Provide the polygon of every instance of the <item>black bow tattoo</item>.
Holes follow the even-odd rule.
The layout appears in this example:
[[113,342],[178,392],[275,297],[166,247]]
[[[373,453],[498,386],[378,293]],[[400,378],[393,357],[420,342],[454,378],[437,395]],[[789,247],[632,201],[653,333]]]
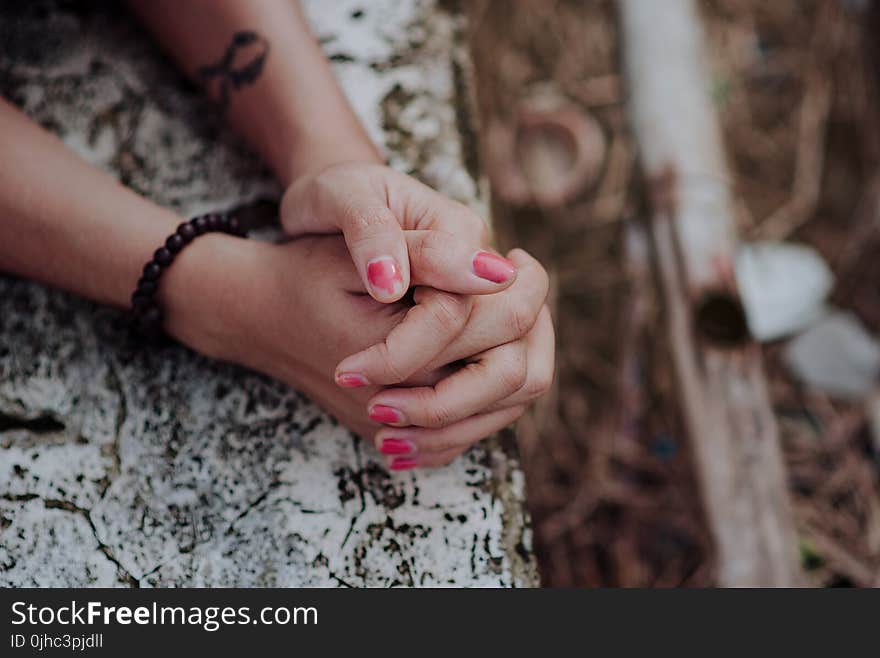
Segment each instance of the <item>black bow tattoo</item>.
[[247,85],[254,84],[261,74],[270,49],[269,42],[254,31],[239,31],[234,34],[232,41],[225,51],[221,59],[215,64],[205,66],[198,70],[199,77],[203,79],[211,95],[216,98],[223,111],[228,106],[231,92]]

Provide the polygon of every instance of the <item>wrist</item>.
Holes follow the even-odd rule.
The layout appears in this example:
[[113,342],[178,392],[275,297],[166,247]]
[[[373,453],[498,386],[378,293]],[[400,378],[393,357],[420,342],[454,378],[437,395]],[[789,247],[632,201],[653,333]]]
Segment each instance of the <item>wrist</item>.
[[239,293],[240,281],[243,277],[242,261],[251,245],[250,241],[220,233],[208,233],[197,238],[177,255],[174,262],[163,275],[157,298],[163,309],[165,331],[180,342],[209,357],[229,361],[239,361],[234,347],[239,344],[242,333],[242,300],[247,298]]

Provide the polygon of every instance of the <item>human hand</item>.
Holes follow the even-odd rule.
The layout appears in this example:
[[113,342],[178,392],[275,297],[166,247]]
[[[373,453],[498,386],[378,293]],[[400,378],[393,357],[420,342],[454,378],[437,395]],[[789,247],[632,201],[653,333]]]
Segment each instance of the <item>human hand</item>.
[[[282,245],[232,239],[208,235],[200,238],[166,274],[169,298],[178,288],[189,291],[178,313],[176,300],[168,298],[167,331],[206,356],[237,363],[270,376],[302,392],[354,433],[370,437],[377,427],[366,415],[366,401],[378,388],[340,390],[333,382],[333,367],[344,356],[386,336],[406,312],[406,303],[381,304],[365,294],[341,235],[305,237]],[[200,257],[200,264],[184,257]]]
[[[281,222],[287,233],[295,237],[308,234],[342,233],[364,287],[376,301],[391,302],[401,299],[411,286],[426,285],[449,292],[465,294],[487,294],[501,291],[514,282],[517,273],[513,263],[484,248],[488,245],[488,232],[482,219],[463,204],[454,201],[406,175],[372,162],[344,162],[327,167],[316,173],[303,175],[287,189],[281,204]],[[407,244],[408,231],[431,231],[412,247]],[[415,257],[421,262],[420,268],[415,272],[410,263]],[[409,253],[413,247],[421,250],[418,254]]]
[[[507,254],[518,266],[519,276],[512,286],[497,295],[464,298],[423,288],[415,290],[415,304],[383,341],[347,358],[337,366],[336,382],[345,387],[362,382],[397,387],[380,389],[367,402],[372,419],[387,425],[374,434],[375,447],[388,456],[390,467],[397,470],[422,466],[446,465],[473,444],[515,421],[532,401],[547,391],[551,384],[554,370],[555,339],[550,313],[545,303],[548,287],[547,274],[537,261],[520,249]],[[402,383],[463,361],[465,365],[433,385],[402,387]],[[423,302],[435,302],[438,295],[443,299],[444,313],[430,314],[420,307]]]
[[[334,383],[333,368],[345,355],[358,353],[389,338],[396,352],[413,349],[414,355],[404,355],[401,362],[411,372],[399,379],[417,391],[434,391],[458,397],[479,377],[482,386],[502,378],[510,384],[520,383],[521,376],[506,370],[510,348],[487,349],[506,339],[526,361],[527,378],[517,391],[489,403],[481,412],[437,430],[407,426],[402,446],[418,446],[415,464],[409,461],[414,455],[402,455],[392,469],[441,465],[477,441],[516,419],[529,399],[545,389],[553,367],[552,329],[547,312],[540,310],[547,289],[542,269],[523,252],[512,253],[525,274],[517,280],[518,290],[484,297],[458,296],[424,287],[416,290],[417,303],[380,304],[366,295],[341,237],[306,237],[281,246],[208,234],[183,253],[167,273],[161,294],[168,311],[166,329],[180,340],[210,357],[233,361],[265,373],[302,391],[355,433],[381,441],[388,433],[366,415],[375,398],[404,389],[381,390],[373,385],[341,389]],[[422,355],[423,346],[408,339],[407,334],[439,341]],[[475,354],[474,364],[460,370],[448,364]],[[398,403],[418,420],[423,411]],[[376,349],[363,352],[371,362]],[[383,374],[367,370],[378,381]],[[385,453],[395,446],[393,442],[385,445]],[[497,305],[482,305],[493,298]],[[421,269],[417,258],[413,270]],[[529,301],[515,301],[528,295]]]
[[[280,246],[208,233],[183,252],[166,274],[160,294],[166,310],[166,329],[179,340],[210,357],[235,362],[274,377],[303,392],[357,434],[370,438],[379,427],[367,415],[367,399],[379,389],[370,386],[342,391],[333,381],[334,366],[344,357],[383,339],[404,317],[410,305],[408,301],[386,304],[376,302],[365,292],[341,236],[310,236]],[[439,293],[419,304],[426,331],[430,329],[430,319],[446,313],[447,296]],[[422,372],[407,381],[412,384],[432,384],[449,371],[441,368],[433,372]],[[413,231],[406,234],[415,253],[424,253],[417,245],[431,231]],[[461,304],[469,304],[470,296],[461,298]]]

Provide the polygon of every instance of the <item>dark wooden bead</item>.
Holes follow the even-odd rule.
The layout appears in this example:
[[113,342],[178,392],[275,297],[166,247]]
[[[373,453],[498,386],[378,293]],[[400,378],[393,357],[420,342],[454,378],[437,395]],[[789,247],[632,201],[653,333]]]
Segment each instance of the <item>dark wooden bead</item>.
[[161,247],[155,251],[154,255],[153,260],[163,267],[170,265],[174,258],[174,254],[166,247]]
[[175,233],[169,237],[166,241],[166,246],[171,252],[175,254],[181,250],[185,244],[183,240],[179,235]]
[[150,280],[154,280],[158,278],[161,273],[162,269],[160,265],[154,261],[149,261],[145,266],[143,272],[143,278]]
[[161,308],[154,304],[153,306],[147,307],[139,317],[139,328],[141,331],[148,332],[160,329],[163,318],[163,314]]
[[179,225],[177,229],[177,234],[183,239],[184,243],[189,243],[195,238],[197,234],[195,228],[188,222]]
[[143,294],[137,289],[131,298],[132,308],[136,313],[142,311],[154,303],[153,297],[151,295]]
[[216,231],[220,229],[221,225],[221,216],[216,214],[212,214],[207,216],[207,220],[210,231]]
[[131,316],[133,326],[144,339],[152,343],[160,344],[163,336],[162,327],[164,317],[162,309],[156,301],[155,296],[163,269],[171,265],[179,252],[198,235],[213,231],[223,231],[234,235],[245,236],[245,231],[238,219],[233,217],[213,213],[194,218],[178,226],[176,232],[167,238],[164,246],[159,247],[154,253],[153,259],[144,266],[143,273],[131,298],[132,311]]
[[201,216],[190,221],[196,231],[197,234],[199,235],[203,234],[208,231],[208,222],[205,216]]
[[142,277],[138,282],[137,288],[137,292],[147,296],[153,295],[158,287],[158,280],[152,280]]

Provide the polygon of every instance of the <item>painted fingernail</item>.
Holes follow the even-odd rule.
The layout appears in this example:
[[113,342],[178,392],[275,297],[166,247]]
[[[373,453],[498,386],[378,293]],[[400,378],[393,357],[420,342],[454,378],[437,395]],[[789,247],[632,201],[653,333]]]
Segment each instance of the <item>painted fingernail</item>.
[[400,296],[403,291],[403,281],[402,272],[396,260],[389,256],[382,256],[367,262],[367,275],[371,287],[378,296],[384,298],[391,298]]
[[374,405],[369,411],[369,418],[374,421],[386,424],[402,424],[404,419],[403,414],[397,409],[389,406],[381,405]]
[[390,438],[382,441],[380,452],[386,455],[392,455],[409,454],[415,452],[415,446],[412,441],[407,440]]
[[355,388],[368,386],[369,382],[366,377],[358,373],[343,372],[336,375],[336,381],[338,385],[344,388]]
[[497,283],[503,283],[509,280],[516,272],[516,268],[514,263],[502,257],[486,251],[478,251],[475,255],[472,261],[472,266],[474,274],[479,277]]
[[418,466],[417,460],[413,458],[395,458],[390,465],[390,469],[395,471],[406,470],[412,469]]

